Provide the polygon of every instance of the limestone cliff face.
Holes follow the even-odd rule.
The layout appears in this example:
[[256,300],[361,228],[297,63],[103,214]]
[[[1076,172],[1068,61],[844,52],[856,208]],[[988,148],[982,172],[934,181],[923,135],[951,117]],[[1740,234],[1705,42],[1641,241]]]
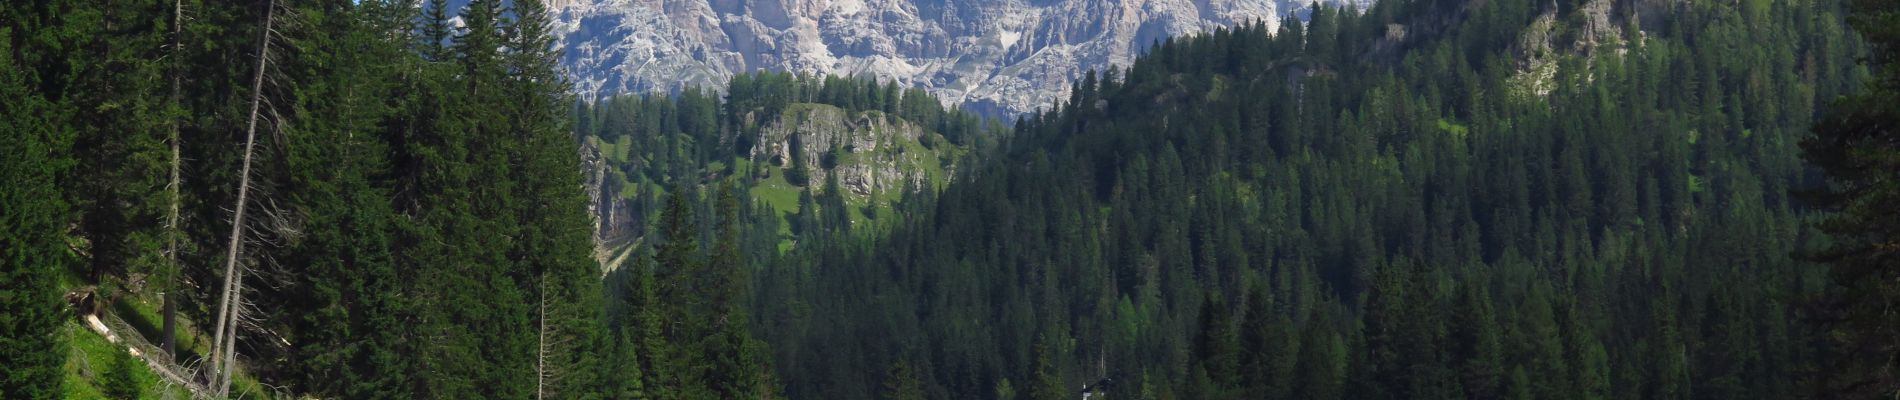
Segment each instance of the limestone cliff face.
[[837,174],[840,186],[854,202],[864,202],[879,194],[893,195],[909,188],[927,189],[946,178],[960,150],[954,149],[938,135],[913,124],[875,111],[853,113],[832,106],[801,104],[788,109],[761,129],[752,153],[753,162],[779,167],[789,166],[793,150],[792,141],[796,136],[801,157],[809,161],[810,186],[818,187],[832,174]]
[[595,239],[597,243],[618,241],[631,236],[637,229],[636,224],[643,222],[638,216],[638,212],[630,201],[621,197],[620,183],[610,172],[613,168],[603,155],[600,148],[590,143],[583,145],[580,149],[585,190],[590,200],[589,211],[594,217]]
[[[1644,0],[1635,4],[1631,13],[1620,16],[1614,14],[1615,0],[1587,0],[1577,8],[1573,17],[1566,21],[1551,9],[1538,16],[1521,35],[1514,47],[1518,70],[1511,80],[1512,85],[1519,95],[1546,96],[1554,89],[1558,61],[1563,57],[1574,56],[1582,57],[1586,62],[1593,62],[1598,52],[1609,51],[1624,53],[1631,46],[1640,46],[1642,41],[1642,9],[1658,1]],[[1639,37],[1623,38],[1625,25],[1639,28],[1633,30]]]
[[[1087,70],[1127,64],[1156,40],[1259,20],[1275,26],[1282,15],[1302,11],[1311,1],[1307,0],[604,0],[553,1],[566,66],[584,99],[626,92],[675,91],[688,86],[719,87],[735,73],[764,70],[862,76],[927,88],[947,103],[1002,113],[1026,113],[1066,95],[1068,84]],[[1369,0],[1327,0],[1365,5]]]

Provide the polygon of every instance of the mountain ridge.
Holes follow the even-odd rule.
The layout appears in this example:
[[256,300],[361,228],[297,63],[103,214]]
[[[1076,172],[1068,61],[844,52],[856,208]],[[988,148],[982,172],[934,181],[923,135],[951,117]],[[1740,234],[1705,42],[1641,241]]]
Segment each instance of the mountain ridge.
[[[575,0],[552,2],[559,45],[567,50],[562,61],[582,99],[596,99],[617,93],[660,92],[676,93],[688,87],[720,87],[735,74],[765,70],[812,74],[868,77],[909,87],[925,87],[948,105],[960,105],[995,116],[1028,113],[1067,96],[1070,84],[1088,70],[1127,64],[1158,40],[1259,21],[1275,28],[1283,16],[1307,12],[1313,2],[1298,0],[1262,0],[990,1],[966,3],[925,0],[684,0]],[[1328,4],[1365,6],[1370,0],[1326,0]]]

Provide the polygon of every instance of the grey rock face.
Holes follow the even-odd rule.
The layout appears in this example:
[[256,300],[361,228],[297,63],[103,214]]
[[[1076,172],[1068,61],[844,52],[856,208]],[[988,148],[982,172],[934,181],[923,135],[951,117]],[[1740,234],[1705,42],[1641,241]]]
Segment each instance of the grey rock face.
[[[1012,114],[1032,111],[1066,95],[1069,84],[1087,70],[1127,64],[1156,40],[1257,21],[1276,26],[1281,15],[1305,10],[1310,0],[599,0],[551,0],[567,66],[581,96],[590,99],[618,93],[676,91],[689,86],[720,87],[734,74],[763,70],[870,77],[929,89],[947,103]],[[1371,0],[1324,0],[1364,4]]]
[[831,174],[838,174],[840,186],[853,201],[863,202],[880,193],[892,193],[915,188],[931,188],[946,179],[956,154],[947,144],[939,145],[940,151],[927,150],[921,145],[927,141],[943,141],[917,125],[887,117],[878,112],[848,112],[832,106],[801,104],[786,112],[762,128],[750,158],[755,161],[781,164],[792,157],[792,136],[798,136],[803,146],[801,156],[808,160],[822,160],[828,152],[838,151],[836,166],[830,169],[814,166],[807,171],[815,188]]

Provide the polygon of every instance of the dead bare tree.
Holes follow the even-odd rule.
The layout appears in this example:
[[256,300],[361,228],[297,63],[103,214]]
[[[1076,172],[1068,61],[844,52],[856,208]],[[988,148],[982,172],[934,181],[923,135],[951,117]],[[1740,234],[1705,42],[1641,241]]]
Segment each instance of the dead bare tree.
[[269,51],[276,0],[266,1],[264,19],[260,33],[259,49],[255,65],[246,138],[240,170],[238,194],[232,220],[232,229],[227,250],[225,276],[217,320],[217,328],[210,354],[212,358],[211,371],[215,376],[213,386],[217,397],[223,398],[228,395],[234,366],[236,333],[242,301],[242,272],[238,265],[239,256],[244,241],[245,213],[250,188],[251,172],[256,141],[256,129],[262,103],[262,92]]
[[[176,351],[176,305],[173,299],[178,286],[176,282],[179,269],[177,258],[179,232],[178,227],[181,204],[181,155],[180,132],[181,118],[174,108],[168,138],[171,155],[168,188],[169,203],[164,231],[167,239],[165,258],[166,275],[161,278],[163,325],[161,336],[161,348],[166,357],[171,357]],[[171,40],[172,55],[170,77],[170,103],[172,107],[182,107],[181,85],[182,65],[182,37],[183,15],[182,0],[174,0]]]
[[549,367],[548,359],[550,350],[549,339],[547,289],[546,272],[541,273],[538,307],[539,320],[536,374],[537,379],[536,400],[544,400],[547,396],[547,387],[546,382],[549,378],[551,373]]
[[572,331],[566,329],[560,324],[552,321],[557,319],[556,313],[563,317],[569,316],[553,303],[561,297],[559,293],[550,296],[549,273],[545,268],[540,274],[538,308],[538,341],[536,357],[536,399],[541,400],[561,397],[560,392],[569,388],[564,382],[571,366],[568,352],[573,350],[568,346],[573,343]]

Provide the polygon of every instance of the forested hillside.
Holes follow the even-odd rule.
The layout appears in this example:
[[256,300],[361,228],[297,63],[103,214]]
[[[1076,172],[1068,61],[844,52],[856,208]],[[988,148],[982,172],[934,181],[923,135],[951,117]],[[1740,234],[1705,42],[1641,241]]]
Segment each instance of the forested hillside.
[[1900,325],[1890,306],[1900,293],[1888,284],[1900,271],[1900,216],[1892,212],[1894,204],[1900,204],[1900,109],[1900,2],[1881,0],[1853,0],[1849,23],[1866,38],[1871,51],[1863,61],[1874,75],[1860,91],[1834,101],[1825,115],[1817,121],[1813,136],[1802,142],[1804,158],[1825,176],[1827,184],[1802,192],[1801,198],[1830,215],[1818,227],[1833,239],[1826,249],[1803,255],[1805,259],[1829,264],[1832,286],[1815,304],[1815,320],[1828,330],[1828,344],[1835,346],[1834,358],[1824,367],[1821,396],[1857,399],[1887,398],[1900,392],[1900,375],[1897,370],[1895,327]]
[[[1005,127],[941,105],[924,91],[875,82],[774,73],[739,75],[724,89],[577,103],[557,68],[547,9],[537,0],[411,1],[51,0],[0,4],[0,371],[0,398],[689,399],[1249,399],[1681,399],[1890,398],[1896,391],[1893,244],[1900,9],[1892,0],[1388,0],[1365,10],[1316,7],[1311,15],[1159,42],[1135,63],[1079,78],[1069,99]],[[602,265],[596,240],[622,246]]]
[[[545,10],[538,1],[473,1],[464,10],[404,1],[127,1],[10,2],[0,6],[0,124],[6,124],[2,189],[5,268],[0,274],[0,399],[122,397],[165,386],[202,396],[351,398],[584,398],[596,393],[602,285],[590,249],[586,203],[568,113],[572,101],[556,65]],[[110,346],[79,325],[81,314],[101,314],[125,342]],[[128,345],[143,359],[116,363],[114,370],[145,372],[100,375],[107,366],[87,361],[126,353]],[[75,336],[98,346],[68,348],[59,343]]]
[[1830,359],[1821,330],[1804,321],[1803,300],[1823,292],[1826,270],[1791,257],[1823,246],[1810,212],[1789,193],[1820,184],[1802,166],[1798,146],[1824,103],[1857,89],[1868,73],[1855,62],[1865,49],[1837,2],[1492,1],[1385,1],[1366,11],[1320,9],[1307,22],[1285,21],[1277,32],[1255,25],[1161,43],[1131,67],[1088,76],[1059,109],[1026,117],[995,161],[967,168],[939,196],[898,210],[899,226],[884,235],[836,235],[796,250],[758,272],[758,331],[771,346],[780,377],[793,398],[1075,398],[1078,388],[1095,384],[1111,398],[1332,398],[1773,399],[1808,397]]
[[590,188],[594,191],[601,242],[612,246],[646,236],[670,188],[731,182],[745,189],[740,204],[762,207],[754,213],[771,218],[758,221],[761,241],[778,239],[790,248],[792,238],[819,223],[821,202],[837,201],[844,211],[825,217],[866,224],[888,210],[907,193],[928,193],[940,189],[965,157],[992,149],[1007,126],[942,106],[940,100],[921,89],[836,77],[821,78],[787,73],[739,74],[723,89],[724,95],[695,89],[672,96],[621,96],[579,106],[575,129],[589,155]]
[[790,248],[813,247],[804,240],[846,236],[855,228],[865,238],[889,229],[883,215],[943,186],[956,163],[992,147],[1004,128],[956,110],[946,110],[925,91],[855,80],[765,73],[735,77],[723,98],[693,89],[672,98],[626,96],[577,108],[577,137],[601,167],[592,167],[601,244],[615,248],[605,260],[606,307],[599,369],[602,397],[617,399],[758,399],[783,397],[767,345],[753,337],[758,328],[752,310],[782,299],[758,295],[755,274]]

